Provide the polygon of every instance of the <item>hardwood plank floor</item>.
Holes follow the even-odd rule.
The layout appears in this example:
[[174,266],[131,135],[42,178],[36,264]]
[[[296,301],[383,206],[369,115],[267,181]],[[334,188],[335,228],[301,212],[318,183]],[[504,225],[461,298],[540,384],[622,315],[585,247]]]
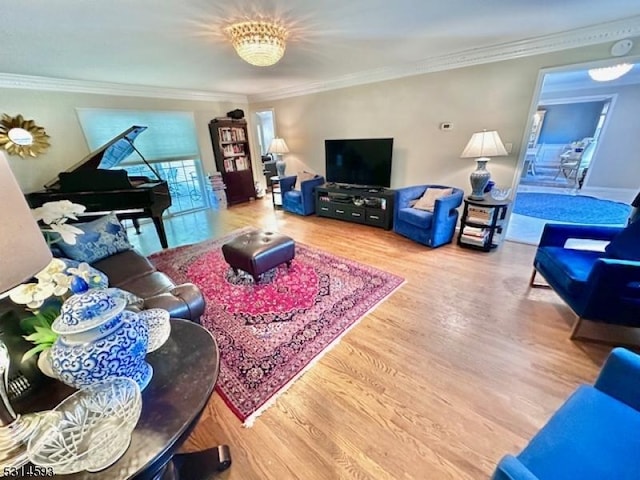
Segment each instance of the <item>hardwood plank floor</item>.
[[[568,339],[574,315],[552,291],[527,288],[535,246],[507,242],[489,254],[449,245],[432,250],[385,230],[311,216],[305,218],[273,209],[268,198],[218,212],[208,211],[179,217],[166,222],[171,247],[220,236],[244,225],[280,231],[303,243],[403,276],[408,282],[351,331],[247,430],[215,393],[184,449],[192,452],[226,442],[232,448],[233,466],[218,477],[232,480],[269,479],[487,479],[503,454],[518,452],[580,382],[592,383],[611,347]],[[132,235],[132,241],[147,254],[160,248],[151,225],[143,225],[143,236]]]

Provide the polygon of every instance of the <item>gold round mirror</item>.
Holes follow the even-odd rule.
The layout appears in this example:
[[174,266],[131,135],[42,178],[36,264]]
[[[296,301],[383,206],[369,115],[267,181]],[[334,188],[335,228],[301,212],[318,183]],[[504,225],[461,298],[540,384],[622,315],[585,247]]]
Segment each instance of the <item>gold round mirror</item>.
[[27,156],[35,157],[39,154],[43,153],[50,145],[48,141],[49,137],[46,133],[43,127],[37,126],[33,120],[26,120],[20,115],[13,117],[3,114],[0,124],[0,148],[4,148],[9,155],[18,155],[23,158]]

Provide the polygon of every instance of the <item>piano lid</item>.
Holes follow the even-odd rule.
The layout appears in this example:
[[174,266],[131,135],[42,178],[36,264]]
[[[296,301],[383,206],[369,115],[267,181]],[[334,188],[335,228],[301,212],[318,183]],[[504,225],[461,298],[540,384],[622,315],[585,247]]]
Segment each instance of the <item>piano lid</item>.
[[[79,171],[103,169],[109,169],[118,165],[135,151],[140,154],[134,146],[133,143],[138,135],[148,128],[145,126],[136,126],[134,125],[111,140],[97,150],[92,152],[79,162],[75,164],[65,171],[69,173]],[[45,185],[46,188],[50,188],[58,182],[57,178]],[[142,160],[146,162],[141,154]]]

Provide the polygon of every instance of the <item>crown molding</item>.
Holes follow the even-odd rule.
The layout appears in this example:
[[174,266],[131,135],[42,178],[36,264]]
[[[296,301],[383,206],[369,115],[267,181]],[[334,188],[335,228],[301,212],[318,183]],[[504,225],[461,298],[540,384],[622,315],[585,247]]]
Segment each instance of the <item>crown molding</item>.
[[76,80],[61,79],[45,77],[0,73],[0,88],[9,88],[48,91],[124,96],[160,98],[166,99],[222,102],[243,103],[249,103],[246,95],[166,88],[147,86]]
[[428,73],[519,58],[614,41],[640,35],[640,15],[630,18],[550,35],[488,47],[472,49],[424,59],[418,62],[381,68],[343,76],[330,80],[305,84],[247,96],[238,94],[177,89],[147,86],[64,79],[4,73],[0,73],[0,88],[8,88],[93,94],[173,99],[182,100],[243,103],[268,101],[316,93],[343,88]]
[[427,58],[418,62],[376,69],[343,76],[331,80],[284,88],[277,90],[248,96],[249,102],[257,102],[274,100],[304,95],[422,74],[537,55],[609,42],[640,35],[640,15],[629,18],[535,38],[518,41],[487,47],[470,49],[454,53]]

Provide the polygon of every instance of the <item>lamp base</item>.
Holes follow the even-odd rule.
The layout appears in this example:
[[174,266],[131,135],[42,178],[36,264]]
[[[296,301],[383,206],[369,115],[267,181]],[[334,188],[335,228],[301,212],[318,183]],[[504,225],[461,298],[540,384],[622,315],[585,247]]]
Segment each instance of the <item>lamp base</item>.
[[27,447],[28,440],[33,432],[39,424],[43,416],[40,412],[35,414],[19,415],[14,421],[8,425],[0,427],[0,472],[4,471],[4,467],[18,468],[28,462]]
[[491,176],[490,172],[486,169],[486,165],[490,158],[483,157],[476,160],[477,166],[476,170],[471,173],[470,177],[470,181],[472,189],[472,194],[468,197],[473,200],[484,200],[484,190],[489,181]]
[[279,177],[283,177],[285,176],[286,166],[286,162],[282,159],[278,159],[276,162],[276,170]]

